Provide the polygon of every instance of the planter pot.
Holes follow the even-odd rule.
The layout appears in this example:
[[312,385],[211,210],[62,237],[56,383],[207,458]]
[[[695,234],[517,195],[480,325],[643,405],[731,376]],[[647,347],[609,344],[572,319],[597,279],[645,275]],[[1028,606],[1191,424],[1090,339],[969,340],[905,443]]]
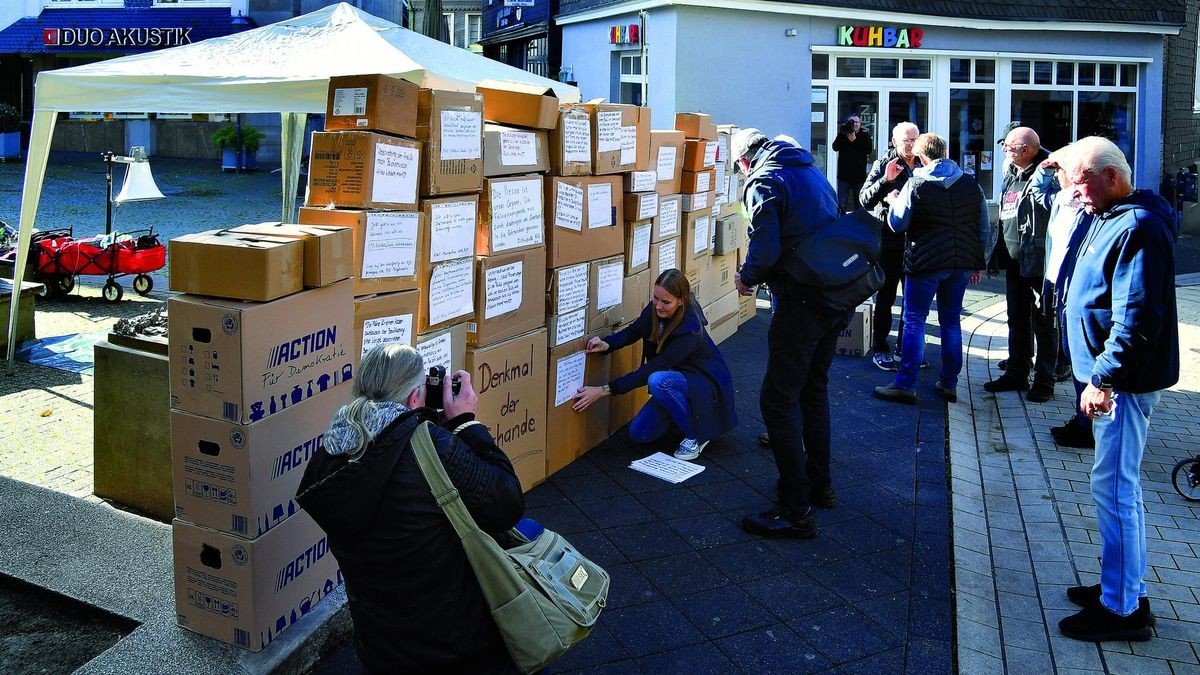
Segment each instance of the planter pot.
[[[236,171],[238,168],[238,158],[237,154],[233,148],[227,146],[222,149],[222,170],[229,171]],[[244,148],[241,152],[241,169],[244,171],[254,171],[256,168],[256,153],[247,151]]]
[[13,158],[21,158],[21,135],[19,131],[14,132],[8,132],[0,133],[0,158],[6,159]]

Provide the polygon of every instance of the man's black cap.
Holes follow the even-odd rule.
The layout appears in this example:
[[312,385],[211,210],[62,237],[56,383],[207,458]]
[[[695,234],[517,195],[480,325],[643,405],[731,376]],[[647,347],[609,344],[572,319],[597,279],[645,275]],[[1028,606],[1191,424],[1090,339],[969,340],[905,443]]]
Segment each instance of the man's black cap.
[[1023,126],[1021,120],[1013,120],[1002,131],[1002,133],[996,143],[1002,146],[1008,134],[1013,130],[1019,127]]

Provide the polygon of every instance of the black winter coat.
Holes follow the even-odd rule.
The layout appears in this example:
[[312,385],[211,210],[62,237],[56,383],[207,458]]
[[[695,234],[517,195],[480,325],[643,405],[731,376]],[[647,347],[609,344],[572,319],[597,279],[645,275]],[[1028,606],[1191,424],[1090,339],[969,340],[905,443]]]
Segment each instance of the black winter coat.
[[911,178],[912,202],[913,212],[908,230],[904,261],[904,271],[910,274],[955,269],[982,270],[986,263],[980,236],[980,218],[985,198],[977,182],[969,174],[961,174],[950,186],[938,181],[927,181],[919,174]]
[[903,234],[894,233],[888,226],[887,221],[889,206],[884,199],[894,190],[900,190],[912,176],[912,169],[903,161],[899,162],[902,170],[894,181],[887,181],[886,176],[886,166],[894,159],[900,156],[894,148],[873,164],[860,191],[859,202],[862,207],[870,211],[881,222],[882,244],[884,251],[898,252],[903,249],[905,239]]
[[[518,673],[497,629],[457,534],[434,499],[418,465],[408,440],[420,421],[434,419],[429,408],[406,412],[381,433],[358,461],[349,461],[346,455],[330,456],[322,447],[309,463],[298,491],[297,501],[324,530],[344,576],[359,655],[369,673]],[[520,485],[508,458],[495,444],[484,424],[468,426],[456,436],[443,427],[432,426],[429,432],[446,471],[478,525],[488,533],[506,533],[523,515],[523,498]],[[471,417],[460,416],[448,424],[460,424]]]

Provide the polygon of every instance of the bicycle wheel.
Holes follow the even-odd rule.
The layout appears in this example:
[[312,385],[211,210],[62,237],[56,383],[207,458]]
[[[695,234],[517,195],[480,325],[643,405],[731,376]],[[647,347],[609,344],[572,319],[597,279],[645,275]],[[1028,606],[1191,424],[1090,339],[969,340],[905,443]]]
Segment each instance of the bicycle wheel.
[[1172,483],[1177,492],[1185,499],[1189,501],[1200,501],[1200,457],[1183,459],[1177,463],[1172,472]]

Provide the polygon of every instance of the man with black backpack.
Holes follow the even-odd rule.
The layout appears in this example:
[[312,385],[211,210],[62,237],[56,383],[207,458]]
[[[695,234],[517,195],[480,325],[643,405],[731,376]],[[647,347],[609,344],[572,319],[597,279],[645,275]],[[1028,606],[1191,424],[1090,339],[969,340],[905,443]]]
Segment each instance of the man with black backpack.
[[765,512],[748,515],[742,521],[742,529],[757,535],[800,538],[816,537],[818,530],[811,506],[831,508],[836,504],[830,476],[830,430],[828,394],[828,376],[839,333],[848,325],[849,313],[822,308],[820,298],[784,271],[786,258],[801,242],[834,221],[838,215],[837,195],[807,150],[769,139],[755,128],[737,131],[731,139],[731,153],[740,171],[748,176],[744,200],[752,225],[747,258],[734,282],[742,295],[750,295],[752,286],[768,282],[777,304],[768,335],[768,364],[761,391],[760,406],[780,476],[777,486],[778,504]]

